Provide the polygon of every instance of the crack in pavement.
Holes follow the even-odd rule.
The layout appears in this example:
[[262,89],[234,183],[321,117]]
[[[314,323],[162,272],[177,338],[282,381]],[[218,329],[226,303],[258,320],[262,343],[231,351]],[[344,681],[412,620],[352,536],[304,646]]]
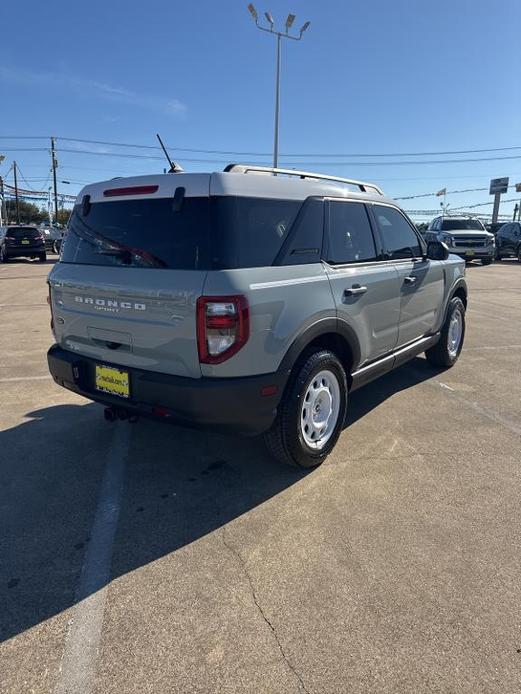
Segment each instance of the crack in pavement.
[[224,527],[220,533],[222,541],[225,546],[234,556],[239,561],[249,584],[252,597],[255,605],[262,618],[271,631],[276,642],[281,655],[285,663],[298,681],[300,691],[301,688],[306,694],[310,694],[303,681],[302,678],[290,661],[287,656],[282,645],[275,628],[266,615],[258,600],[254,585],[251,577],[247,569],[245,561],[238,550],[237,550],[226,540]]

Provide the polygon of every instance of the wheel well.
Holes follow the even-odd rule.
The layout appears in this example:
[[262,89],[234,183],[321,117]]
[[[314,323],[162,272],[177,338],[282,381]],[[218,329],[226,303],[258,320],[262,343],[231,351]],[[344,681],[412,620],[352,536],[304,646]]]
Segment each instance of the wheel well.
[[467,307],[467,294],[464,288],[462,287],[458,287],[454,293],[453,298],[456,297],[460,298],[466,309]]
[[341,334],[331,332],[322,334],[313,339],[304,349],[297,360],[300,361],[309,354],[321,349],[326,349],[334,352],[341,362],[344,368],[349,386],[351,385],[351,372],[353,365],[353,352],[347,341]]

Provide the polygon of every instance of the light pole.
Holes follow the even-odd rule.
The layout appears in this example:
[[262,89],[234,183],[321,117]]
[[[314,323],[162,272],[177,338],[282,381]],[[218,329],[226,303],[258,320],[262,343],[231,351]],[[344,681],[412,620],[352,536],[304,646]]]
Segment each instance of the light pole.
[[273,34],[277,37],[276,85],[275,98],[275,124],[273,164],[274,168],[278,168],[278,151],[279,129],[280,91],[280,69],[281,47],[281,39],[285,38],[297,41],[301,40],[304,32],[309,28],[310,22],[306,21],[301,28],[298,36],[290,35],[289,31],[295,19],[295,15],[290,13],[287,18],[285,24],[285,31],[281,32],[274,29],[274,21],[270,12],[265,12],[264,15],[269,26],[261,26],[259,23],[258,13],[252,3],[249,3],[248,9],[254,20],[256,25],[259,30]]

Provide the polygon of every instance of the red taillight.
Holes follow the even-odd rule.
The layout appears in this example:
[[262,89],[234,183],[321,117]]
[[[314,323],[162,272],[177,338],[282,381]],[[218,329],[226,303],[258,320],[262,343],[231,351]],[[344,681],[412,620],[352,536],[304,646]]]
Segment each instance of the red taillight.
[[15,241],[16,239],[15,237],[9,236],[6,235],[5,238],[6,240],[11,241]]
[[218,364],[228,359],[239,351],[249,339],[249,308],[246,298],[241,295],[230,296],[200,297],[197,301],[197,336],[199,359],[201,363],[210,364]]
[[105,197],[114,197],[136,195],[142,195],[155,193],[159,189],[159,185],[150,185],[146,186],[138,186],[118,188],[104,190],[103,195]]

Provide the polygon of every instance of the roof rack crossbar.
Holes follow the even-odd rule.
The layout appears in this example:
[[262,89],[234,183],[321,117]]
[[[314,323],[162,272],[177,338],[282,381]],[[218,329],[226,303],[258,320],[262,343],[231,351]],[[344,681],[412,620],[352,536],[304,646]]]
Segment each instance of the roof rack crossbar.
[[330,181],[355,186],[359,188],[362,192],[370,192],[375,191],[380,195],[384,195],[383,191],[375,184],[346,178],[332,176],[324,174],[291,169],[277,168],[265,166],[238,164],[228,164],[223,171],[228,172],[245,173],[254,172],[280,174],[299,177],[301,179],[310,179]]

